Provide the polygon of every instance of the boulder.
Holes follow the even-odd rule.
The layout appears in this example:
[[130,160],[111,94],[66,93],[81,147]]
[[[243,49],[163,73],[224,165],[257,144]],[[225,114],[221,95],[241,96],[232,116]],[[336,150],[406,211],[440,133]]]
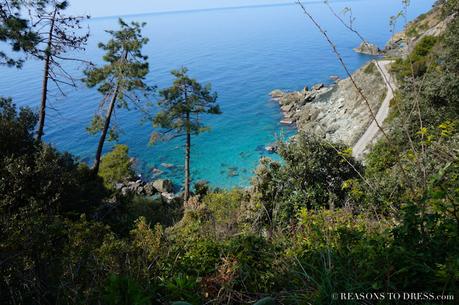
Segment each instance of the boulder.
[[147,183],[143,188],[146,196],[153,196],[157,194],[158,192],[159,191],[155,188],[154,183],[150,182],[151,183]]
[[336,75],[331,75],[330,77],[330,81],[331,80],[335,82],[338,82],[340,79],[340,77]]
[[378,46],[375,45],[370,43],[362,42],[358,47],[354,49],[355,52],[368,55],[378,55],[382,52],[381,51]]
[[270,94],[271,98],[275,99],[279,99],[283,97],[284,96],[284,92],[280,90],[277,89],[277,90],[272,91]]
[[315,91],[317,91],[325,87],[326,86],[322,83],[317,83],[319,84],[316,84],[311,88]]
[[176,167],[174,166],[176,165],[167,163],[162,163],[161,166],[167,169],[171,169]]
[[239,169],[236,167],[229,167],[227,171],[227,176],[230,178],[239,176]]
[[270,153],[274,153],[278,151],[278,147],[279,148],[277,143],[272,143],[274,144],[271,144],[265,147],[265,150]]
[[169,203],[170,203],[178,197],[173,193],[165,192],[164,192],[162,193],[161,194],[162,198],[168,202]]
[[161,170],[157,168],[153,168],[151,171],[153,175],[153,177],[157,177],[161,176],[164,172]]
[[140,180],[136,180],[138,181],[130,181],[125,183],[125,184],[117,186],[118,189],[120,189],[123,195],[127,195],[129,193],[143,194],[143,187],[144,183]]
[[130,189],[127,187],[123,187],[121,190],[121,194],[124,196],[126,196],[131,193]]
[[153,185],[156,190],[161,193],[173,193],[174,189],[172,181],[160,179],[153,182]]

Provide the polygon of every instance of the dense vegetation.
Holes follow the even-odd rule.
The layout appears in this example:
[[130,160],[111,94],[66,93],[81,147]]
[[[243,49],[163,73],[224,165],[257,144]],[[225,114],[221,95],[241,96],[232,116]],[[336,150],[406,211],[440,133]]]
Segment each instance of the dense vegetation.
[[[392,104],[392,114],[388,122],[388,136],[377,143],[363,165],[353,159],[348,148],[303,134],[280,145],[279,152],[284,161],[261,160],[250,189],[223,191],[201,184],[195,187],[195,194],[185,204],[134,195],[123,196],[113,184],[132,174],[127,146],[118,146],[102,159],[99,175],[67,153],[61,153],[33,137],[38,118],[29,108],[18,109],[10,99],[0,98],[0,304],[168,304],[175,301],[186,301],[192,304],[251,304],[263,298],[261,304],[341,304],[332,298],[335,292],[426,292],[459,296],[459,138],[458,134],[459,96],[459,7],[458,1],[448,1],[444,14],[456,16],[442,37],[423,39],[408,57],[394,65],[401,87]],[[350,301],[345,304],[361,304]]]

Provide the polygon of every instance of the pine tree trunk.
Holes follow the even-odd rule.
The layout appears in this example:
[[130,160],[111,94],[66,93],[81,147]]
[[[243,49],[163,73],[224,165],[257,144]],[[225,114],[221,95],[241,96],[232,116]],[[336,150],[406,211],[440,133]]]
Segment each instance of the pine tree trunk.
[[48,35],[48,39],[47,48],[45,52],[45,60],[44,73],[42,85],[41,103],[40,108],[38,127],[37,134],[37,141],[41,141],[44,134],[44,130],[46,111],[47,98],[49,78],[51,60],[52,44],[52,38],[55,24],[55,20],[57,12],[57,9],[55,9],[52,20],[51,21],[50,30]]
[[[191,142],[191,133],[189,128],[187,128],[186,142],[185,163],[185,183],[184,199],[185,203],[187,203],[189,199],[190,195],[190,162]],[[186,116],[188,127],[190,123],[190,113],[187,113],[187,118]]]
[[[119,81],[118,81],[111,101],[108,109],[104,126],[98,145],[98,148],[96,154],[95,162],[93,168],[93,172],[96,176],[99,172],[100,165],[102,154],[103,148],[107,135],[110,125],[111,119],[116,103],[120,90],[120,85]],[[126,49],[124,52],[123,60],[126,61],[128,57],[128,52]]]
[[118,97],[119,91],[119,84],[117,84],[116,88],[109,106],[106,117],[103,130],[101,136],[99,140],[95,161],[93,168],[93,172],[96,176],[97,175],[99,171],[101,158],[104,144],[107,136],[108,131],[110,127],[110,123],[113,112],[115,107],[116,101]]

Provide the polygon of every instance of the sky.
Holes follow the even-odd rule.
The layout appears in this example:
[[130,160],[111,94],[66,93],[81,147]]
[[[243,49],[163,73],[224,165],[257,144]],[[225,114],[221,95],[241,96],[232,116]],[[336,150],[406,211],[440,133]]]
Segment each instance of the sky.
[[144,13],[170,11],[183,10],[201,9],[222,7],[235,6],[257,5],[283,3],[293,3],[293,0],[70,0],[71,6],[69,10],[70,11],[75,14],[88,14],[94,17],[139,14]]

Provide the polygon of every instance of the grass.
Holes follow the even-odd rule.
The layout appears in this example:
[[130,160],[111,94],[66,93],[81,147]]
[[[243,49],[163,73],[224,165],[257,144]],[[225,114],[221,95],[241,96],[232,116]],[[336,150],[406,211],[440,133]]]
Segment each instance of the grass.
[[376,66],[374,62],[369,63],[364,69],[363,72],[367,74],[374,74],[379,73]]

